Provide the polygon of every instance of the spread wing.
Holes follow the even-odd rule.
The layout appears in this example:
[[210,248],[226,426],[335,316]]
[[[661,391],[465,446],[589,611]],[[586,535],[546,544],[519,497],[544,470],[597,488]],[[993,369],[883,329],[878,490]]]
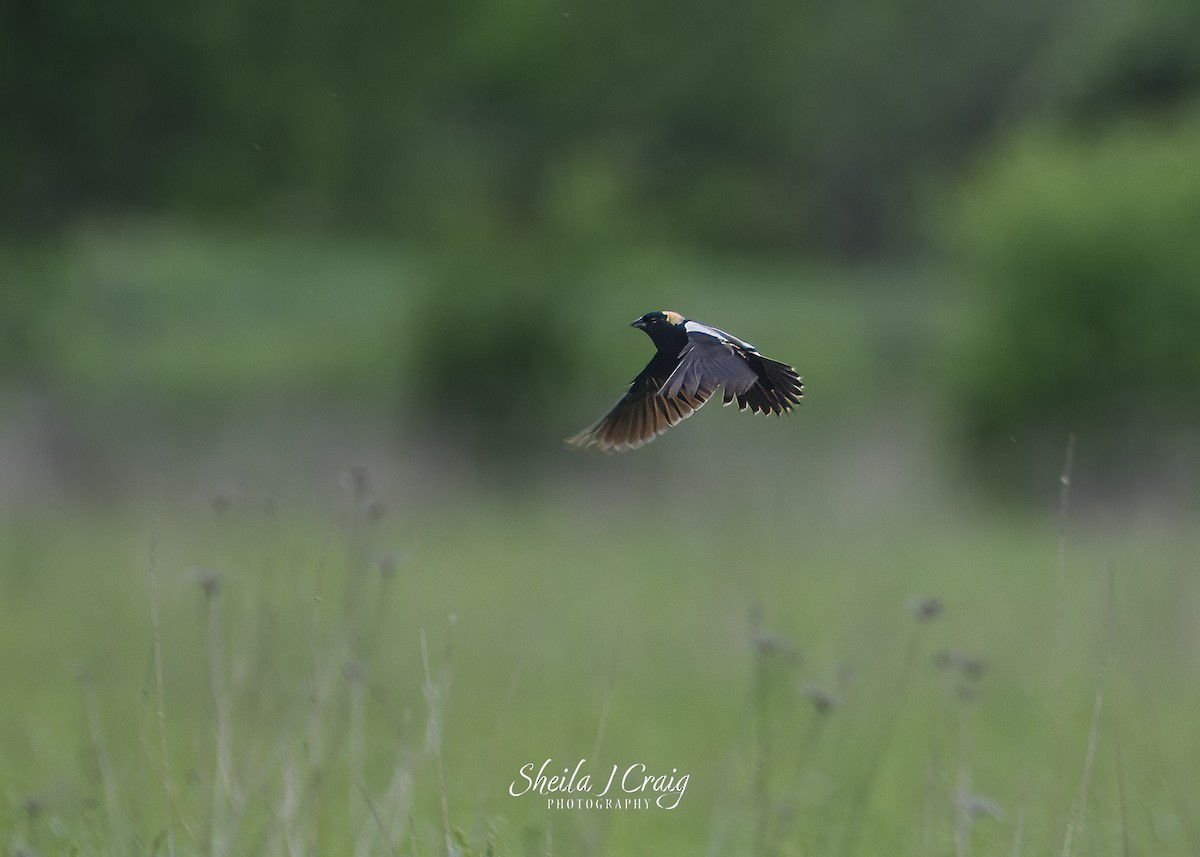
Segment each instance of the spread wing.
[[692,414],[708,400],[716,386],[699,384],[692,390],[679,389],[668,395],[663,389],[665,383],[687,360],[683,353],[673,360],[659,353],[634,380],[626,394],[596,423],[566,440],[568,445],[581,449],[597,449],[604,452],[621,452],[642,446]]
[[689,343],[681,355],[681,364],[667,384],[668,391],[677,388],[690,391],[693,384],[709,384],[710,394],[717,384],[724,386],[724,405],[730,404],[736,399],[739,409],[760,413],[782,414],[800,403],[803,397],[803,382],[795,369],[786,364],[766,358],[751,344],[719,329],[690,320],[684,325],[689,334]]
[[718,386],[724,386],[724,404],[729,404],[735,397],[745,393],[759,380],[758,373],[748,364],[746,352],[730,342],[705,333],[693,332],[680,355],[679,363],[663,386],[662,394],[670,398],[680,394],[712,396]]

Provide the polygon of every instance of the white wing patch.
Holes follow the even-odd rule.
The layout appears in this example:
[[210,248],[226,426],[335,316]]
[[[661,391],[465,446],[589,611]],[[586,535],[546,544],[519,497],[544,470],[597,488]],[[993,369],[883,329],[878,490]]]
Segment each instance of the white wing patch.
[[684,328],[689,334],[698,334],[708,336],[723,342],[732,344],[758,354],[757,348],[751,344],[719,329],[694,321],[685,321]]

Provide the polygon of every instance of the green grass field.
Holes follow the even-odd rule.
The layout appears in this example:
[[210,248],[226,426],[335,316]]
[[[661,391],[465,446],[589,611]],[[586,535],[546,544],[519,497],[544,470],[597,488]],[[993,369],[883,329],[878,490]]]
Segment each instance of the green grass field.
[[[927,377],[897,392],[883,384],[893,350],[854,347],[891,319],[904,343],[947,327],[956,310],[906,305],[915,329],[893,302],[833,288],[780,298],[788,312],[760,317],[709,283],[689,294],[695,304],[738,316],[764,350],[796,354],[811,394],[797,415],[766,421],[712,408],[645,450],[614,458],[574,456],[553,445],[530,477],[483,478],[439,449],[360,447],[353,433],[323,436],[319,455],[300,457],[302,429],[286,425],[244,457],[199,457],[165,471],[146,464],[110,501],[8,502],[0,531],[0,829],[6,854],[481,854],[848,855],[1193,854],[1200,850],[1199,626],[1200,533],[1189,517],[1096,503],[1081,473],[1065,510],[1017,511],[984,501],[942,447]],[[302,355],[317,376],[355,375],[354,337],[376,365],[411,299],[385,301],[388,284],[417,270],[376,254],[312,251],[320,259],[224,248],[199,280],[285,281],[299,268],[312,272],[294,321],[267,346],[247,309],[247,334],[213,321],[232,351],[198,346],[175,363],[146,362],[158,385],[194,395],[189,377],[222,390],[256,383],[220,377],[248,362],[276,382]],[[546,801],[598,794],[612,769],[687,779],[676,808],[558,809]],[[139,238],[91,265],[129,293],[152,297],[161,278],[199,301],[161,257],[165,246]],[[373,270],[380,303],[347,305],[320,349],[291,348],[334,302],[316,284]],[[616,292],[588,310],[614,314],[612,371],[618,386],[645,346],[620,327],[645,308]],[[585,759],[593,793],[519,794],[523,765],[556,773]],[[174,299],[146,305],[147,341],[173,354],[188,350],[162,331],[187,327]],[[616,391],[583,386],[587,423]],[[60,370],[84,386],[86,359]],[[686,286],[662,287],[676,305]],[[779,289],[762,274],[760,294]]]

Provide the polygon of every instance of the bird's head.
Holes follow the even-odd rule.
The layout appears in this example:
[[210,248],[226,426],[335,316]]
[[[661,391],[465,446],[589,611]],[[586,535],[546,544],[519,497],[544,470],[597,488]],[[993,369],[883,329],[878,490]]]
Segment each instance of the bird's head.
[[653,336],[653,333],[661,330],[680,327],[684,324],[685,320],[679,313],[667,310],[665,311],[655,311],[648,313],[633,321],[632,326],[645,331]]
[[678,313],[671,311],[655,311],[646,314],[632,322],[632,326],[643,330],[651,339],[660,351],[668,351],[673,354],[678,354],[687,341],[687,335],[684,327],[685,319]]

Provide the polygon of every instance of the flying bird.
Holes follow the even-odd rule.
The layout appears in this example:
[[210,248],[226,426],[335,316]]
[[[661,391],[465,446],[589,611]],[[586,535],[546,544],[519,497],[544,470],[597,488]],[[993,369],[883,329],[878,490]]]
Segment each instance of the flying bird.
[[620,452],[640,447],[693,414],[722,386],[724,406],[736,401],[740,410],[780,415],[801,402],[803,384],[794,367],[764,357],[753,345],[721,330],[683,317],[674,311],[656,311],[645,314],[631,323],[648,334],[658,350],[647,366],[634,379],[625,395],[597,422],[565,441],[577,449],[597,449],[604,452]]

